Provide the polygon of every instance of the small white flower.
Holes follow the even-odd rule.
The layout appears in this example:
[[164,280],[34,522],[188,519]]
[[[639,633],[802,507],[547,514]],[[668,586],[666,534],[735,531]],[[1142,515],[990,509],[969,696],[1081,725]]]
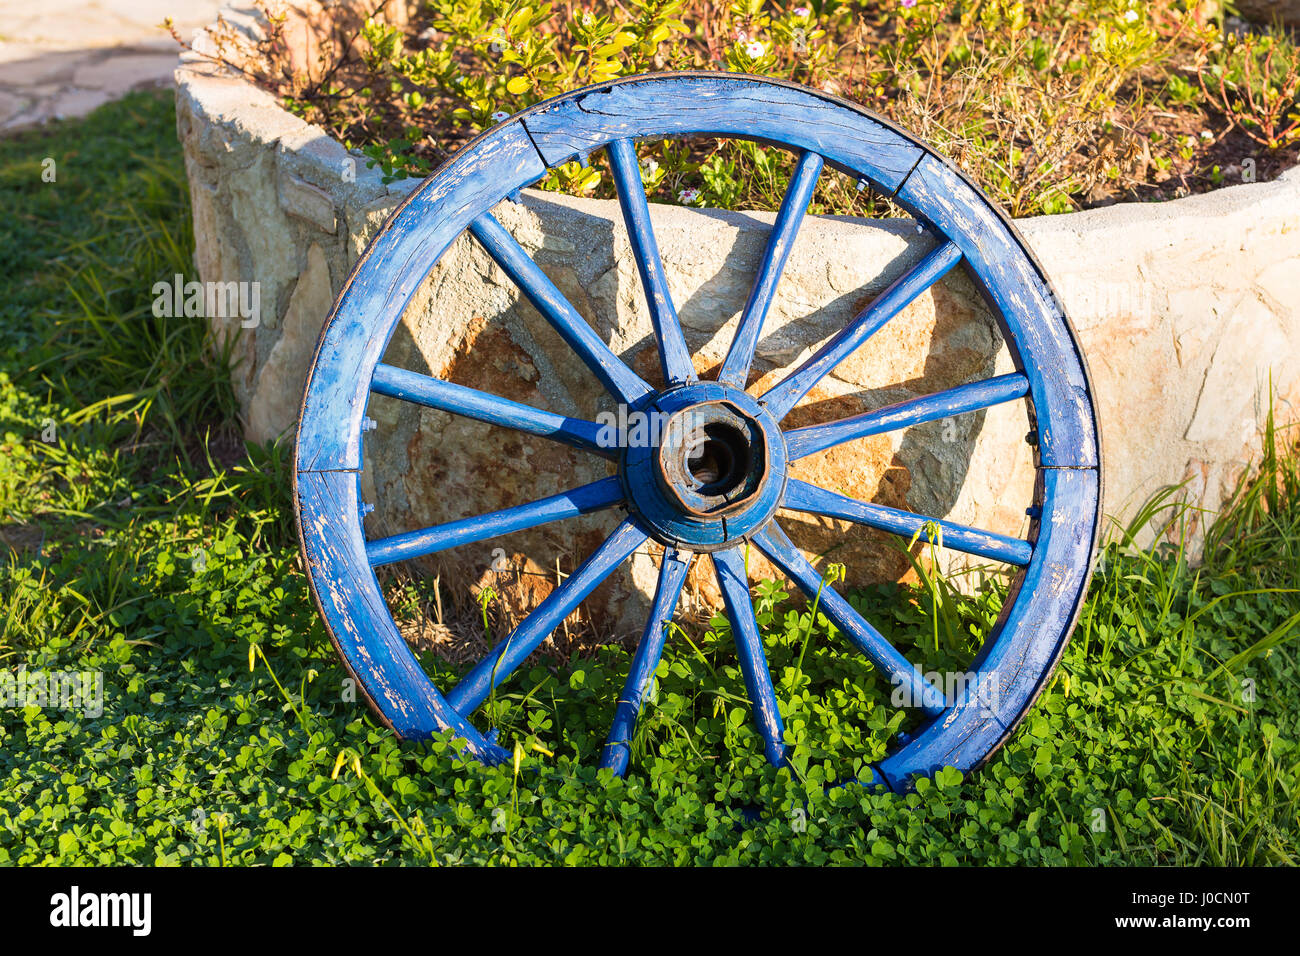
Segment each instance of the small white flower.
[[642,165],[644,172],[647,178],[652,178],[657,172],[659,168],[657,161],[652,158],[647,158]]
[[678,192],[678,201],[683,204],[691,204],[699,198],[700,192],[697,188],[688,188]]
[[581,16],[581,24],[585,27],[590,27],[594,20],[592,14],[588,11],[584,11]]
[[804,6],[800,6],[793,9],[794,16],[801,18],[805,18],[809,17],[811,12],[809,8]]
[[766,50],[765,44],[760,41],[755,40],[746,44],[745,51],[749,57],[756,59],[760,58],[765,54]]
[[1125,13],[1124,18],[1125,21],[1130,23],[1134,22],[1138,19],[1139,15],[1136,10],[1130,9]]
[[1202,130],[1199,134],[1202,140],[1207,140],[1205,141],[1213,140],[1214,136],[1212,132],[1208,130]]
[[492,113],[490,119],[495,123],[500,123],[508,119],[512,115],[504,111],[499,110]]
[[735,36],[737,42],[743,44],[748,40],[748,33],[743,29],[737,29]]

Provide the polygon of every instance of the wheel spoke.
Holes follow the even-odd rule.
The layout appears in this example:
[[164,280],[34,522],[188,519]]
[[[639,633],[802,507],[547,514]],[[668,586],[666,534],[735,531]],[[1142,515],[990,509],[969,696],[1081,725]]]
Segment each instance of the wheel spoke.
[[603,752],[600,767],[613,769],[620,777],[626,772],[630,755],[629,743],[645,696],[651,684],[665,644],[667,627],[677,605],[689,568],[690,557],[683,558],[673,549],[669,548],[664,551],[653,607],[632,661],[623,690],[619,698],[613,723]]
[[741,388],[745,387],[761,328],[771,305],[787,259],[813,194],[823,163],[822,156],[806,150],[801,154],[771,231],[758,274],[745,307],[736,333],[718,378],[720,382]]
[[585,562],[558,587],[446,695],[447,703],[463,716],[467,716],[479,707],[495,687],[500,685],[553,631],[586,597],[646,540],[646,536],[628,517]]
[[1033,547],[1026,541],[944,520],[931,518],[877,504],[862,502],[798,480],[790,480],[782,508],[845,520],[909,538],[919,535],[925,541],[957,551],[1018,566],[1026,566],[1032,557]]
[[888,677],[893,685],[905,688],[906,697],[931,717],[941,713],[946,706],[943,695],[926,680],[921,671],[897,650],[840,595],[830,587],[823,586],[822,578],[774,521],[754,538],[755,545],[775,564],[811,599],[818,599],[818,609],[867,657]]
[[835,335],[797,369],[763,395],[762,400],[779,421],[820,380],[843,361],[893,317],[955,266],[961,259],[961,252],[953,242],[945,242],[930,252],[915,266],[892,284],[876,298],[843,329]]
[[600,440],[601,426],[591,421],[563,416],[516,402],[482,391],[381,363],[375,369],[371,387],[374,392],[488,423],[514,429],[588,450],[606,457],[616,457],[618,449],[607,442],[608,448]]
[[1017,399],[1029,393],[1029,382],[1023,374],[1016,372],[960,386],[930,395],[898,403],[859,415],[819,425],[793,429],[785,433],[789,460],[795,460],[849,441],[978,410]]
[[613,396],[630,406],[653,390],[613,352],[513,237],[490,213],[484,213],[470,225],[470,231],[534,306],[604,385]]
[[752,605],[743,559],[735,549],[712,552],[715,571],[723,597],[751,704],[755,726],[763,742],[768,761],[779,767],[784,761],[783,725]]
[[624,500],[624,491],[617,477],[609,477],[553,496],[518,506],[449,522],[421,530],[403,533],[366,542],[366,556],[373,567],[434,553],[562,519],[598,511],[618,504]]
[[672,299],[650,219],[649,211],[634,145],[631,140],[619,139],[611,142],[607,150],[622,212],[642,282],[654,329],[665,379],[671,384],[681,384],[697,378]]

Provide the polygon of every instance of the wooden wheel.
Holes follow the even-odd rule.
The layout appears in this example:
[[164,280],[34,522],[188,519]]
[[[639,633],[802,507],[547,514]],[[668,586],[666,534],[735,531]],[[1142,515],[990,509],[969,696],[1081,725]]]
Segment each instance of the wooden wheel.
[[[485,762],[504,760],[508,752],[472,724],[470,716],[592,590],[649,539],[665,546],[656,594],[603,752],[602,765],[625,772],[630,737],[692,560],[711,561],[722,593],[759,733],[772,763],[784,760],[782,719],[760,639],[739,548],[752,543],[810,597],[820,592],[820,609],[867,660],[902,688],[927,721],[874,768],[874,781],[898,790],[944,765],[973,770],[1007,737],[1045,686],[1068,639],[1090,576],[1100,514],[1100,449],[1090,386],[1076,337],[1046,278],[1014,229],[973,185],[921,143],[877,116],[847,102],[801,87],[738,74],[686,73],[632,77],[570,93],[524,111],[476,138],[402,203],[358,261],[322,334],[307,385],[296,449],[296,499],[301,538],[314,595],[338,651],[372,702],[401,736],[415,739],[450,728]],[[633,141],[686,136],[747,137],[793,150],[799,158],[739,326],[716,381],[699,380],[678,321],[650,223]],[[454,239],[467,229],[617,401],[633,411],[659,412],[663,428],[650,445],[603,441],[596,422],[563,416],[381,362],[385,347],[414,291]],[[366,407],[373,392],[562,442],[613,460],[616,475],[562,493],[475,517],[370,541],[363,534],[359,486]],[[778,510],[834,517],[907,537],[940,535],[944,547],[1012,566],[1016,574],[1000,618],[982,646],[960,699],[949,699],[817,574],[780,527]],[[445,693],[435,687],[397,631],[373,568],[596,510],[624,510],[618,528],[497,647]],[[1014,401],[1026,402],[1037,478],[1025,540],[853,499],[789,477],[789,463],[847,441]],[[935,240],[932,250],[814,353],[759,396],[744,390],[759,333],[819,175],[826,165],[852,175],[905,208]],[[608,347],[494,216],[492,208],[557,165],[606,149],[650,312],[667,388],[653,388]],[[801,397],[917,296],[959,266],[965,269],[993,310],[1017,371],[845,419],[785,429],[781,421]]]

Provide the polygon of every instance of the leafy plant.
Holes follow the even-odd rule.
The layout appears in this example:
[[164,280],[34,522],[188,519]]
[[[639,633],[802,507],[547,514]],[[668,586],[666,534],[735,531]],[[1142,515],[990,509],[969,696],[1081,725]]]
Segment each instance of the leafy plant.
[[[430,0],[409,23],[390,23],[381,11],[352,3],[331,6],[319,70],[296,67],[290,34],[274,19],[256,45],[219,36],[220,55],[365,155],[387,180],[426,174],[472,136],[522,109],[577,87],[639,72],[690,69],[739,71],[794,81],[857,101],[908,127],[957,161],[1015,215],[1064,212],[1105,198],[1150,193],[1169,180],[1209,189],[1218,184],[1208,155],[1234,124],[1283,148],[1287,143],[1287,73],[1300,63],[1296,48],[1279,33],[1267,41],[1273,80],[1236,81],[1245,63],[1221,16],[1206,17],[1207,5],[1171,0],[1141,4],[1127,0],[1059,0],[1030,4],[1005,0],[931,0],[881,5],[653,0],[558,5],[534,0]],[[794,162],[790,154],[723,139],[676,148],[640,143],[647,193],[659,202],[771,210],[779,205]],[[812,201],[813,212],[893,215],[897,208],[838,174],[826,174]],[[550,172],[540,188],[608,198],[614,190],[602,156],[586,167],[573,162]],[[1220,120],[1195,96],[1210,64],[1229,80],[1217,96],[1229,126],[1185,152],[1164,126],[1205,128]]]

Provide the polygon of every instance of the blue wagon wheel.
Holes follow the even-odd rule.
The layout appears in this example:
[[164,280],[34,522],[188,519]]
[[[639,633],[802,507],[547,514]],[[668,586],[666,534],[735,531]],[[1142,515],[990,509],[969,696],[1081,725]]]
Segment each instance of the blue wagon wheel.
[[[633,77],[573,92],[525,110],[473,140],[399,206],[356,265],[324,329],[306,387],[296,450],[296,499],[300,533],[313,592],[336,648],[372,704],[400,736],[419,739],[450,728],[481,761],[501,761],[508,753],[471,723],[471,715],[605,578],[648,540],[664,545],[658,584],[602,756],[602,765],[625,772],[634,723],[664,646],[665,634],[693,559],[713,563],[759,733],[771,762],[784,760],[783,723],[753,612],[742,548],[752,544],[810,597],[819,591],[821,577],[781,529],[778,510],[833,517],[910,538],[941,534],[941,546],[1010,566],[1015,574],[1001,614],[971,666],[971,678],[956,699],[944,693],[831,587],[820,594],[820,609],[862,656],[907,692],[926,720],[874,767],[874,781],[898,790],[943,766],[974,770],[1007,738],[1049,679],[1072,630],[1090,576],[1100,509],[1099,441],[1088,376],[1076,337],[1045,276],[1009,221],[953,167],[896,126],[850,103],[803,87],[737,74],[683,73]],[[602,448],[595,422],[560,415],[380,362],[411,295],[447,248],[467,229],[617,401],[633,410],[662,412],[663,438],[656,447]],[[716,380],[700,381],[680,327],[650,223],[634,145],[637,140],[703,136],[748,138],[792,150],[798,160],[736,333]],[[561,494],[434,527],[367,541],[360,516],[363,420],[373,392],[561,442],[614,459],[617,474]],[[489,654],[445,693],[434,686],[394,624],[373,568],[602,509],[621,509],[625,516],[608,538]],[[861,501],[788,477],[788,463],[847,441],[1013,401],[1025,401],[1037,478],[1025,540]],[[908,211],[935,240],[934,248],[808,358],[759,396],[745,386],[760,330],[819,176],[826,165],[864,182]],[[654,327],[666,388],[653,388],[607,346],[492,214],[493,207],[557,165],[606,152]],[[960,264],[988,301],[1017,370],[823,425],[782,429],[782,419],[809,390],[918,295]]]

